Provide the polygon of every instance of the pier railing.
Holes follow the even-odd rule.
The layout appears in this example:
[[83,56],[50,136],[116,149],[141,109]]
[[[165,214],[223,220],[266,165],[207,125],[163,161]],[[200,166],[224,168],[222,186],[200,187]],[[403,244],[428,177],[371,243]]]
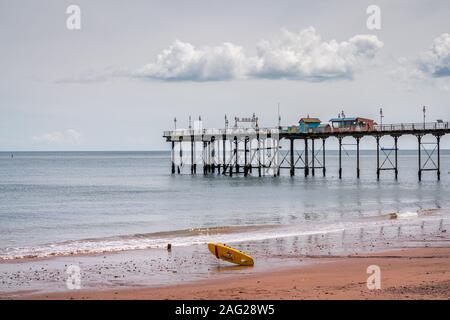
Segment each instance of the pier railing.
[[198,130],[180,129],[169,131],[164,131],[164,137],[180,137],[185,136],[183,137],[194,136],[203,136],[201,135],[210,136],[237,135],[256,135],[258,132],[260,135],[275,134],[280,132],[279,128],[242,128],[238,128],[216,129],[202,129]]
[[[360,132],[362,133],[367,132],[382,132],[403,131],[407,132],[414,131],[441,130],[448,130],[450,127],[448,122],[444,122],[438,121],[440,122],[416,123],[405,123],[391,124],[375,125],[371,127],[353,126],[345,127],[341,127],[323,126],[312,129],[306,133],[337,133]],[[282,127],[280,131],[283,133],[292,133],[288,127]],[[295,132],[298,133],[303,133],[301,132]]]
[[449,122],[431,122],[427,123],[405,123],[395,124],[375,125],[372,130],[379,131],[407,131],[426,130],[430,130],[449,129]]

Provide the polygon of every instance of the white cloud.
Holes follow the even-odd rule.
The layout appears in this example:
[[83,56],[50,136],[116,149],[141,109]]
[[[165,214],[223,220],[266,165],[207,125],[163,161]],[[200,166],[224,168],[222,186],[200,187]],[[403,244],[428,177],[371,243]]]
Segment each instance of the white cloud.
[[242,77],[245,72],[246,59],[242,48],[231,43],[227,43],[214,47],[206,47],[198,49],[191,44],[177,40],[170,47],[157,56],[156,62],[148,64],[133,74],[134,77],[164,80],[172,80],[181,81],[185,80],[200,81],[228,80]]
[[317,81],[344,78],[352,78],[355,69],[358,63],[364,58],[373,58],[376,52],[383,47],[383,43],[374,35],[357,35],[351,38],[347,41],[339,42],[332,40],[328,42],[322,40],[321,36],[317,33],[313,27],[310,27],[297,34],[284,30],[282,36],[278,39],[270,41],[262,40],[257,49],[257,64],[255,69],[252,74],[254,77],[265,78],[284,78],[311,81]]
[[32,139],[34,142],[39,143],[50,145],[74,145],[79,143],[81,136],[81,134],[75,130],[69,129],[62,132],[57,131],[43,134],[38,136],[33,136]]
[[324,41],[314,28],[310,27],[297,33],[284,30],[279,38],[261,41],[257,47],[256,56],[246,56],[242,47],[229,43],[224,43],[220,46],[196,48],[191,44],[177,40],[169,48],[162,51],[157,57],[156,61],[147,65],[133,73],[133,77],[170,81],[210,81],[249,78],[292,79],[308,81],[319,81],[344,78],[351,79],[358,64],[365,59],[372,59],[378,50],[383,47],[383,43],[374,35],[356,35],[347,41],[339,42],[335,40]]

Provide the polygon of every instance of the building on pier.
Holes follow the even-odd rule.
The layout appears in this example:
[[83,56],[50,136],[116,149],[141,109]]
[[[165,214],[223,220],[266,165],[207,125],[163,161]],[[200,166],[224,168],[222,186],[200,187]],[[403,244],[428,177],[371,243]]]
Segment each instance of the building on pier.
[[321,123],[321,120],[318,118],[312,118],[308,116],[306,117],[304,117],[299,120],[299,131],[303,133],[311,132],[315,131],[315,129],[319,127]]
[[334,118],[329,120],[334,131],[344,130],[349,131],[369,131],[373,129],[376,124],[375,120],[359,117],[340,117],[338,118]]

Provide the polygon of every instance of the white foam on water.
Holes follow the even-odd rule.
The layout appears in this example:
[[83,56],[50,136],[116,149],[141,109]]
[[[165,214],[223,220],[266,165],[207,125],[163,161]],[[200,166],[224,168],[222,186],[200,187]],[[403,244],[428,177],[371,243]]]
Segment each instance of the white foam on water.
[[241,231],[229,233],[209,233],[180,236],[180,231],[168,232],[163,235],[144,234],[72,241],[68,241],[33,247],[27,247],[5,248],[0,251],[0,260],[7,260],[27,258],[43,258],[57,256],[65,256],[83,254],[92,254],[133,250],[165,248],[169,242],[173,246],[188,246],[205,244],[209,242],[234,243],[252,241],[259,241],[297,236],[304,236],[324,234],[355,230],[363,228],[374,230],[383,226],[390,226],[406,224],[415,224],[425,220],[429,221],[442,219],[438,216],[419,216],[417,212],[405,212],[397,214],[397,219],[388,219],[382,220],[376,219],[370,220],[337,222],[330,226],[329,224],[320,226],[315,225],[313,230],[307,230],[307,225],[273,226],[269,228],[263,228],[245,232]]
[[397,213],[397,218],[400,219],[409,219],[411,218],[418,217],[418,212],[408,211],[406,212],[401,212]]

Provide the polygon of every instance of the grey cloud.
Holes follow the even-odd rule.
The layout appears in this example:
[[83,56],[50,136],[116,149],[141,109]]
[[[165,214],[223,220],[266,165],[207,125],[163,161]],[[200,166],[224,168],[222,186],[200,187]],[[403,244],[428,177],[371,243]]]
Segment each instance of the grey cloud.
[[73,129],[68,129],[61,132],[59,131],[51,132],[36,136],[33,136],[32,139],[33,142],[47,145],[72,145],[76,144],[80,141],[81,135],[80,133]]
[[409,91],[416,90],[424,85],[431,86],[446,91],[450,91],[450,34],[444,33],[433,39],[431,46],[426,50],[409,58],[402,57],[397,60],[395,65],[390,73],[392,78],[398,83]]
[[437,78],[450,76],[450,36],[448,33],[444,33],[434,39],[432,44],[428,50],[422,53],[416,61],[417,68],[428,76]]

